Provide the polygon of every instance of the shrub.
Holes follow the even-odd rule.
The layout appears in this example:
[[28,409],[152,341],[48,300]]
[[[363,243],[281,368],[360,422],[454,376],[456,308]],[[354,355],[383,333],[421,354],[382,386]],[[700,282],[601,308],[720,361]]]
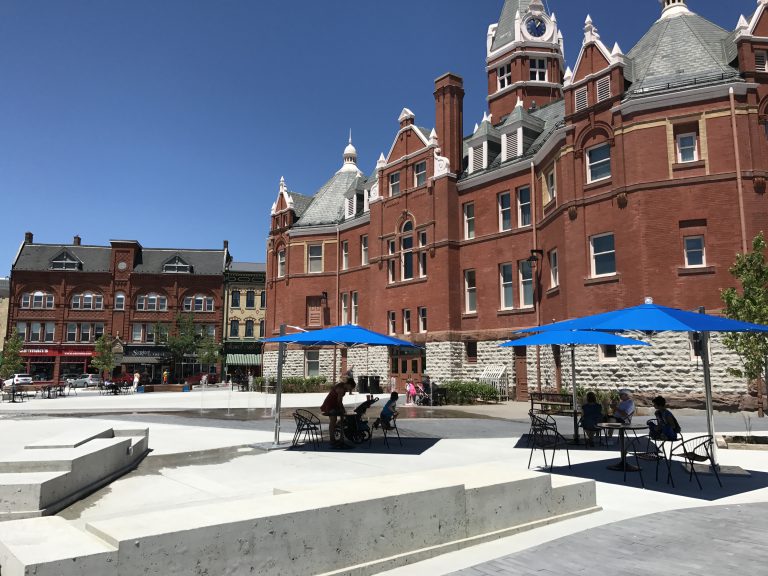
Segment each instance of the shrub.
[[469,404],[474,404],[479,400],[487,402],[494,401],[498,401],[498,392],[493,386],[471,381],[450,381],[440,387],[446,391],[446,402],[449,404],[456,404],[460,405]]
[[[324,376],[306,378],[300,377],[284,377],[282,380],[282,393],[313,393],[326,392],[330,389]],[[267,378],[263,377],[254,378],[253,391],[265,391],[265,384],[268,384],[268,391],[274,391],[276,384],[276,377]]]

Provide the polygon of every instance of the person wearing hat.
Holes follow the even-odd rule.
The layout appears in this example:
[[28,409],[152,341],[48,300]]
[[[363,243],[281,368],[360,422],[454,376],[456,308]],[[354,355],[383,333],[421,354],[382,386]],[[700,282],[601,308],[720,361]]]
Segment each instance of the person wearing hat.
[[[614,406],[612,415],[607,418],[607,422],[615,422],[621,424],[627,424],[631,423],[632,417],[635,411],[635,404],[631,397],[632,391],[626,388],[618,390],[620,401],[618,405]],[[608,434],[609,438],[612,437],[613,430],[609,429]]]

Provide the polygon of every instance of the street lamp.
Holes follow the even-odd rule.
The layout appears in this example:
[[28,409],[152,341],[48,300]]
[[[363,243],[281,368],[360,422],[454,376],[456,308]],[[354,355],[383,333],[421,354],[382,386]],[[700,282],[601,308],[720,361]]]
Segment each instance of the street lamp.
[[[284,358],[287,353],[287,344],[281,341],[278,346],[277,378],[275,391],[276,395],[275,402],[275,413],[274,438],[272,448],[279,448],[279,440],[281,420],[280,412],[281,408],[282,376]],[[290,328],[303,332],[307,332],[307,330],[297,326],[281,324],[279,331],[280,336],[286,336],[286,328]]]
[[532,268],[536,268],[539,257],[543,258],[544,253],[543,250],[537,249],[530,249],[531,256],[527,260]]

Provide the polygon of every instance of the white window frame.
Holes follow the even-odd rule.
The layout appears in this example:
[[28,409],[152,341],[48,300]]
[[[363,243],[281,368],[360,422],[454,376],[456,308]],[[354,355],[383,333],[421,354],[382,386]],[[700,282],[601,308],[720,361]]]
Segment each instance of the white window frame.
[[[522,228],[531,227],[533,219],[532,208],[532,199],[530,186],[522,186],[516,190],[518,224],[518,228]],[[521,197],[522,191],[527,191],[528,195],[528,199],[527,202],[523,202]],[[528,223],[524,225],[523,220],[524,209],[527,209]]]
[[556,184],[556,173],[554,168],[547,172],[545,176],[545,180],[547,193],[547,204],[552,201],[556,199],[557,195]]
[[[307,244],[307,273],[312,274],[318,274],[323,272],[323,244]],[[319,248],[319,256],[317,253],[313,254]],[[319,268],[320,269],[314,269],[312,268]]]
[[[601,363],[614,363],[618,362],[618,347],[615,345],[597,345],[598,357],[598,361]],[[611,354],[608,353],[610,350]]]
[[[507,191],[499,194],[497,199],[499,222],[499,231],[502,232],[511,230],[513,225],[511,218],[511,193]],[[504,200],[506,200],[507,207],[504,206]],[[505,217],[507,222],[505,226]]]
[[418,232],[419,244],[420,251],[418,254],[419,278],[423,278],[427,276],[427,252],[426,248],[427,244],[427,232],[422,230]]
[[365,266],[369,264],[368,241],[368,236],[363,234],[360,238],[361,252],[361,265]]
[[390,197],[398,196],[401,192],[400,185],[400,172],[394,172],[389,175],[389,191]]
[[396,279],[396,257],[395,259],[396,249],[395,240],[388,240],[388,252],[389,258],[387,262],[388,278],[388,283],[391,284],[395,283]]
[[[699,161],[698,140],[698,134],[695,132],[688,132],[686,133],[678,134],[676,137],[677,161],[681,164]],[[692,138],[693,140],[692,152],[693,154],[691,159],[684,159],[683,154],[684,150],[690,150],[692,146],[683,146],[682,140],[685,138]]]
[[475,217],[474,202],[468,202],[463,205],[464,239],[468,240],[475,238]]
[[500,310],[509,310],[514,309],[514,268],[512,263],[503,263],[499,265],[500,304]]
[[[612,177],[612,168],[611,163],[612,159],[610,143],[605,142],[589,148],[585,152],[585,157],[587,177],[588,178],[587,182],[590,183],[598,182],[608,180]],[[599,160],[592,163],[590,159],[590,153],[591,153],[602,148],[606,148],[609,153],[607,159]],[[593,178],[593,168],[601,166],[606,163],[609,165],[608,175],[597,178]]]
[[529,79],[533,82],[547,82],[547,58],[529,58]]
[[67,323],[66,342],[76,342],[77,340],[78,325],[75,323]]
[[[131,328],[131,342],[143,342],[143,325],[138,323],[134,323]],[[69,330],[68,333],[69,335]]]
[[512,84],[512,75],[511,62],[506,62],[508,63],[503,64],[497,68],[497,81],[498,91],[502,90],[506,88]]
[[305,350],[304,367],[305,377],[320,376],[320,350],[314,349],[316,350]]
[[[684,258],[685,268],[702,268],[707,266],[706,261],[706,248],[704,235],[691,235],[683,238]],[[700,238],[701,244],[701,264],[690,264],[690,257],[691,252],[698,252],[698,249],[689,250],[688,244],[688,240],[695,240]]]
[[388,319],[387,321],[388,325],[388,334],[392,335],[396,334],[396,311],[387,311]]
[[349,267],[349,241],[342,241],[342,270],[347,270]]
[[477,313],[477,295],[476,272],[474,269],[464,270],[464,296],[465,294],[464,303],[464,310],[466,314],[473,314]]
[[350,323],[353,325],[358,325],[359,321],[359,296],[357,291],[353,291],[351,294],[351,312]]
[[414,171],[414,186],[418,187],[426,184],[427,174],[427,164],[426,160],[424,160],[415,164]]
[[55,336],[56,326],[55,322],[46,322],[44,328],[44,342],[55,342]]
[[281,278],[285,276],[286,253],[285,249],[278,251],[277,256],[277,277]]
[[[615,236],[613,232],[609,232],[592,236],[590,239],[590,251],[591,273],[591,278],[607,277],[616,275],[617,271],[616,260],[616,251]],[[598,256],[602,256],[608,254],[613,254],[614,270],[608,273],[598,274],[596,272],[596,261]],[[608,236],[613,237],[613,250],[596,253],[595,250],[595,240]]]
[[124,311],[125,309],[126,297],[125,293],[121,292],[117,292],[115,295],[115,299],[114,310],[119,311]]
[[[400,256],[401,280],[404,281],[413,279],[415,275],[414,256],[414,232],[412,223],[408,221],[403,226],[401,230],[400,246],[401,250]],[[408,270],[410,267],[410,274]]]
[[411,313],[410,309],[403,309],[402,313],[403,317],[403,334],[411,334]]
[[348,324],[349,300],[348,293],[342,293],[340,297],[340,317],[340,324],[344,325]]
[[[518,287],[519,295],[519,305],[521,309],[528,309],[534,307],[534,300],[535,298],[533,280],[533,267],[530,261],[526,259],[518,262],[519,283]],[[530,303],[526,303],[526,293],[530,294]],[[527,270],[528,275],[524,274]]]
[[559,286],[559,268],[558,253],[557,249],[554,249],[549,252],[550,278],[550,290]]
[[418,307],[418,324],[419,332],[423,333],[427,332],[428,322],[428,316],[426,307]]

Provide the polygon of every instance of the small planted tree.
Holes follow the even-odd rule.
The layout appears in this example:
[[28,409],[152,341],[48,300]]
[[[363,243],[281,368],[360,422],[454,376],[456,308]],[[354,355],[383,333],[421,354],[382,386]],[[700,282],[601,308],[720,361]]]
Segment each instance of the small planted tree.
[[115,338],[108,334],[104,334],[96,340],[95,345],[94,355],[90,364],[98,370],[101,375],[110,375],[115,367],[115,356],[114,352]]
[[212,336],[203,336],[197,343],[197,350],[196,350],[199,362],[205,365],[216,365],[220,360],[220,348]]
[[195,332],[194,319],[193,315],[189,314],[178,314],[175,319],[170,331],[167,334],[167,340],[166,345],[173,361],[175,366],[180,365],[186,355],[191,355],[197,353],[197,337]]
[[5,344],[2,355],[2,363],[0,366],[0,378],[5,379],[10,377],[14,374],[22,371],[25,366],[20,354],[23,344],[15,329],[14,329]]
[[[760,324],[768,324],[768,266],[765,259],[766,242],[762,232],[753,239],[751,252],[737,255],[736,261],[730,269],[731,274],[738,280],[741,286],[741,292],[734,288],[729,288],[721,291],[721,297],[725,305],[724,311],[727,317],[742,321]],[[723,337],[725,346],[736,353],[741,361],[741,368],[731,368],[728,372],[735,376],[745,378],[750,382],[757,382],[758,401],[760,416],[763,412],[762,399],[762,384],[760,380],[764,372],[768,355],[768,336],[760,333],[728,333]]]

